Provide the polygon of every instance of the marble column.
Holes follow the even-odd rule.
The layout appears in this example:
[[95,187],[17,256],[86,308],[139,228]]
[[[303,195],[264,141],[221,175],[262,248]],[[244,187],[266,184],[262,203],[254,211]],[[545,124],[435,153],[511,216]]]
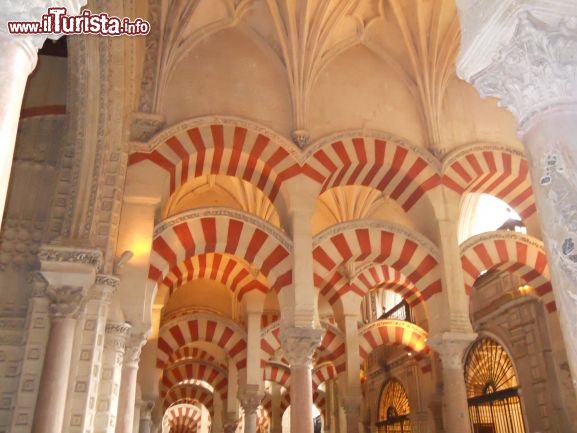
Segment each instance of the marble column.
[[118,402],[118,413],[115,433],[132,433],[134,422],[134,411],[136,399],[137,381],[137,376],[141,350],[146,340],[143,334],[137,333],[133,333],[127,342],[122,370],[120,392]]
[[257,409],[259,406],[262,399],[262,395],[257,393],[247,393],[241,397],[241,404],[243,408],[244,412],[244,433],[256,433],[257,425]]
[[443,409],[443,420],[445,433],[471,433],[471,429],[468,411],[468,406],[466,390],[464,378],[464,358],[466,349],[472,342],[476,338],[476,334],[469,334],[445,333],[438,337],[430,338],[429,343],[434,350],[438,353],[441,360],[442,367],[443,389],[442,401]]
[[345,397],[343,400],[343,407],[346,417],[346,433],[360,433],[359,427],[361,404],[361,398],[356,396],[354,397]]
[[[577,256],[577,180],[577,47],[577,3],[573,1],[558,1],[540,5],[521,5],[512,0],[477,2],[460,0],[459,12],[464,33],[458,67],[458,75],[472,84],[483,97],[490,96],[498,98],[500,105],[511,111],[518,121],[518,134],[525,147],[552,280],[574,386],[577,392]],[[550,311],[554,305],[547,305]]]
[[323,334],[322,330],[307,328],[288,328],[286,329],[281,329],[281,339],[283,351],[290,364],[291,376],[291,384],[290,391],[291,403],[290,408],[291,424],[291,433],[313,433],[312,388],[312,378],[311,374],[313,363],[313,355],[316,349],[319,345]]
[[2,221],[9,182],[18,125],[24,92],[28,77],[37,64],[37,50],[41,48],[47,35],[12,35],[7,32],[7,21],[40,21],[42,15],[49,7],[60,6],[66,6],[69,14],[77,14],[86,1],[72,0],[31,0],[26,2],[26,8],[18,2],[12,2],[2,5],[0,13],[0,98],[2,102],[0,110],[0,140],[2,144],[0,148],[0,226]]
[[154,400],[146,400],[142,402],[140,414],[140,418],[139,433],[151,433],[152,427],[152,411],[154,407]]
[[62,246],[41,246],[38,256],[41,266],[42,277],[48,282],[46,292],[49,302],[51,324],[32,428],[32,433],[62,433],[64,417],[77,320],[82,311],[87,298],[88,289],[94,284],[96,277],[96,270],[101,267],[103,259],[101,251]]
[[278,383],[272,382],[271,385],[271,403],[270,426],[270,433],[282,433],[282,425],[281,402],[281,387]]
[[60,433],[63,425],[65,407],[76,325],[78,317],[81,312],[85,298],[81,289],[68,287],[53,288],[49,287],[49,293],[51,317],[51,326],[47,344],[45,359],[40,384],[32,431],[34,433]]

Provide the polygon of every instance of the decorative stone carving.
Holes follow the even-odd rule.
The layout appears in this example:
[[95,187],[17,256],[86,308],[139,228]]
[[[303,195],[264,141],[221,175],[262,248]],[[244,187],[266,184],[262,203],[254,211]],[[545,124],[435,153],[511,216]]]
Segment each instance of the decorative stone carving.
[[119,286],[120,281],[119,278],[111,275],[103,274],[98,274],[96,277],[95,283],[92,291],[93,297],[102,301],[106,303],[110,303],[113,295],[115,293]]
[[51,262],[68,263],[89,265],[98,270],[102,267],[103,259],[102,252],[98,250],[61,246],[45,245],[40,248],[38,256],[41,262]]
[[153,136],[164,128],[165,122],[162,115],[147,113],[134,113],[130,137],[131,141],[140,142],[148,142]]
[[46,290],[46,294],[50,301],[49,307],[52,317],[57,318],[66,318],[71,317],[76,318],[81,312],[84,306],[86,299],[83,287],[77,287],[65,286],[56,288],[49,285]]
[[282,329],[280,334],[283,351],[290,364],[291,367],[312,367],[313,363],[313,356],[317,348],[320,344],[324,330],[308,328],[289,328]]
[[556,27],[538,20],[527,11],[520,15],[517,29],[510,43],[500,49],[489,66],[472,77],[471,82],[483,97],[492,96],[500,98],[500,104],[515,115],[523,127],[534,115],[545,110],[552,104],[575,100],[577,96],[577,17],[567,17],[562,19]]
[[131,368],[138,368],[138,366],[142,349],[147,340],[148,336],[149,335],[141,333],[132,335],[127,341],[124,356],[124,365]]
[[27,276],[27,283],[30,288],[31,292],[31,296],[37,298],[46,296],[46,289],[48,284],[46,280],[39,271],[32,271]]
[[[47,13],[47,9],[51,7],[66,7],[68,15],[75,15],[79,13],[81,7],[88,2],[85,0],[31,0],[24,2],[17,0],[4,0],[0,12],[0,31],[7,32],[7,21],[40,21],[43,14]],[[61,35],[45,35],[39,34],[35,35],[17,36],[20,38],[29,42],[37,49],[41,48],[44,42],[47,38],[58,39]]]
[[3,222],[0,238],[0,270],[4,270],[8,268],[25,271],[31,269],[36,262],[37,258],[37,253],[42,241],[44,227],[44,223],[27,219],[15,218],[7,216]]
[[302,149],[303,149],[309,144],[310,140],[310,135],[308,131],[303,129],[300,129],[293,131],[292,136],[293,142],[297,145]]
[[262,394],[254,393],[246,393],[240,397],[241,404],[246,414],[254,414],[261,403],[263,396]]

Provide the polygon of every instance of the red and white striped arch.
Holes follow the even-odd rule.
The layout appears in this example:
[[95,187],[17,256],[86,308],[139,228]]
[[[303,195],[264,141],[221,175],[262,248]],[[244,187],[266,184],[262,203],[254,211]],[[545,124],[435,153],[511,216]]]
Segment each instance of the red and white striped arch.
[[228,254],[210,253],[191,257],[173,267],[164,279],[159,287],[159,291],[166,290],[170,295],[176,289],[186,283],[198,279],[206,279],[218,281],[228,287],[236,295],[239,302],[245,294],[252,290],[257,290],[267,294],[268,290],[268,284],[265,278],[260,274],[254,276],[248,265],[234,256]]
[[317,351],[317,363],[321,364],[329,362],[333,364],[337,374],[346,371],[346,349],[344,336],[339,329],[328,323],[324,322],[320,324],[324,327],[325,332],[322,338],[321,343]]
[[224,370],[227,369],[226,365],[217,361],[211,354],[204,350],[198,347],[184,346],[176,350],[170,357],[167,363],[167,368],[180,361],[188,360],[193,361],[197,360],[200,361],[205,361],[214,365]]
[[429,353],[430,349],[427,344],[428,333],[418,326],[405,321],[389,320],[385,319],[370,323],[359,329],[360,343],[359,348],[359,352],[362,359],[366,359],[375,348],[385,345],[400,345],[405,347],[418,354],[424,355]]
[[535,213],[536,208],[529,175],[527,161],[520,151],[509,149],[499,149],[486,146],[477,146],[464,149],[458,149],[449,156],[446,161],[443,176],[443,183],[450,188],[460,194],[467,192],[476,192],[490,194],[504,201],[514,208],[523,220]]
[[150,144],[152,151],[136,152],[131,154],[128,161],[129,167],[144,161],[149,161],[166,175],[165,187],[171,195],[190,179],[209,174],[217,174],[238,177],[254,185],[265,193],[274,204],[278,200],[283,181],[301,173],[301,168],[297,159],[300,151],[293,144],[261,126],[240,119],[214,118],[201,118],[183,122],[157,135]]
[[[338,268],[352,262],[373,263],[387,265],[407,276],[408,280],[416,286],[419,292],[431,295],[442,290],[440,265],[437,258],[439,255],[435,246],[423,237],[407,233],[404,229],[376,221],[368,222],[359,222],[355,221],[340,224],[322,232],[313,239],[314,278],[316,287],[322,288],[326,285]],[[355,289],[359,295],[365,294],[359,287],[348,285],[343,289],[343,293]]]
[[268,427],[270,423],[270,420],[269,415],[265,408],[261,405],[257,408],[256,414],[257,418],[257,432],[264,432],[268,431]]
[[326,420],[326,393],[318,389],[314,389],[313,392],[313,404],[318,408],[321,413],[322,417]]
[[165,409],[174,404],[188,402],[186,403],[199,402],[205,406],[212,416],[214,414],[213,397],[212,393],[206,388],[202,386],[194,384],[182,384],[174,387],[168,392],[164,398],[164,407]]
[[397,270],[385,265],[371,265],[361,270],[354,278],[351,284],[359,287],[365,295],[370,289],[381,287],[391,290],[401,295],[408,302],[410,306],[414,307],[430,298],[433,295],[441,291],[441,285],[435,286],[427,292],[421,293],[417,288],[407,277]]
[[166,411],[164,416],[170,428],[170,433],[195,433],[201,420],[201,409],[191,404],[179,404],[169,407]]
[[164,370],[161,382],[160,391],[161,397],[164,397],[171,388],[186,380],[194,379],[206,382],[212,386],[216,392],[220,394],[223,401],[226,399],[228,382],[227,377],[227,371],[218,367],[210,362],[197,360],[187,360],[176,364]]
[[280,321],[278,321],[273,323],[265,328],[261,330],[260,347],[261,368],[265,368],[271,358],[280,347]]
[[342,185],[361,185],[378,189],[400,203],[405,211],[409,211],[427,192],[440,184],[439,169],[435,160],[418,148],[379,136],[367,136],[358,131],[331,137],[309,149],[305,172],[311,173],[313,178],[322,184],[322,191]]
[[325,363],[318,365],[314,368],[312,372],[312,376],[313,390],[315,390],[323,383],[329,380],[337,378],[338,374],[334,366],[331,362],[325,362]]
[[471,238],[461,245],[461,263],[464,271],[465,289],[470,294],[474,284],[483,271],[490,270],[500,270],[515,273],[529,285],[535,289],[535,293],[540,297],[549,312],[555,311],[556,309],[546,254],[542,242],[530,236],[510,231],[498,231],[489,233],[484,233]]
[[285,387],[286,388],[290,387],[290,371],[289,366],[278,363],[267,363],[263,370],[263,380],[271,381]]
[[[280,411],[282,415],[290,405],[290,394],[287,390],[287,392],[281,394],[280,405]],[[265,393],[261,405],[268,413],[272,413],[272,401],[271,394]]]
[[199,313],[179,317],[163,325],[159,331],[157,368],[165,368],[174,353],[180,348],[194,342],[201,341],[213,343],[224,350],[227,356],[231,358],[238,368],[244,368],[246,364],[246,351],[247,345],[245,332],[235,323],[216,315]]
[[156,226],[150,259],[149,278],[159,284],[182,263],[187,261],[190,257],[214,253],[234,255],[258,268],[268,279],[273,287],[278,291],[292,283],[291,259],[292,244],[289,238],[277,228],[247,213],[224,208],[209,208],[186,212],[175,216]]

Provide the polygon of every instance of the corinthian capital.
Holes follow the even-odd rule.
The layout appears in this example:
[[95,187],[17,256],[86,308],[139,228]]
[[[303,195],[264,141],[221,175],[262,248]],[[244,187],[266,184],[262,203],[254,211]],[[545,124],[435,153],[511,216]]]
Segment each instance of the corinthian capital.
[[454,370],[462,370],[463,368],[465,351],[476,338],[476,334],[472,333],[442,333],[444,334],[429,338],[428,343],[440,356],[443,368]]
[[500,105],[512,112],[523,127],[537,114],[553,106],[577,101],[577,3],[561,0],[553,6],[537,5],[537,1],[490,0],[486,1],[460,0],[459,4],[462,32],[462,45],[457,67],[459,76],[472,84],[483,97],[497,97]]
[[307,328],[288,328],[281,330],[281,336],[280,334],[283,351],[288,360],[291,367],[297,367],[301,366],[312,367],[314,353],[321,341],[322,336],[324,332],[323,330]]
[[49,286],[46,290],[46,294],[50,302],[49,306],[52,317],[57,318],[76,318],[82,311],[86,301],[86,297],[85,290],[81,287],[65,286],[57,287]]
[[[68,15],[77,15],[80,11],[81,7],[87,3],[87,0],[30,0],[26,1],[16,0],[3,0],[0,10],[0,32],[8,33],[7,24],[10,21],[41,21],[42,15],[47,13],[48,8],[55,7],[65,7]],[[36,35],[15,35],[14,37],[25,43],[30,44],[36,49],[40,49],[47,38],[56,39],[61,35],[34,34]]]

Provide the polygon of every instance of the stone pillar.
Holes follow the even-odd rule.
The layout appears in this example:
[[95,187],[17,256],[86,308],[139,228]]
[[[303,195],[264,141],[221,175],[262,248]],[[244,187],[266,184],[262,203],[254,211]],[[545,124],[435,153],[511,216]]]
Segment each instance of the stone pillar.
[[[518,132],[527,153],[535,198],[546,248],[556,302],[558,308],[574,385],[577,391],[577,244],[577,221],[574,214],[577,208],[577,90],[577,3],[573,1],[546,2],[539,6],[525,5],[513,0],[494,0],[479,2],[460,0],[459,12],[464,33],[458,67],[459,76],[472,84],[483,97],[492,96],[500,99],[500,104],[513,113],[519,124]],[[550,311],[554,305],[547,305]]]
[[362,399],[360,380],[360,365],[359,346],[358,323],[360,318],[358,312],[353,313],[349,311],[344,314],[345,330],[345,340],[347,365],[346,376],[346,396],[342,401],[346,416],[347,428],[347,433],[359,433],[360,408]]
[[235,433],[237,428],[238,422],[238,417],[236,413],[234,412],[227,412],[226,417],[224,423],[224,433]]
[[464,377],[464,356],[466,349],[477,336],[474,334],[468,334],[446,333],[439,337],[430,338],[429,343],[439,355],[442,365],[443,391],[443,413],[444,429],[445,433],[471,433],[471,429],[468,411],[468,405]]
[[51,325],[34,418],[32,433],[62,433],[71,362],[77,319],[83,308],[88,290],[95,282],[97,269],[102,265],[102,252],[59,246],[42,246],[38,255],[41,265],[41,273],[48,283],[46,294],[50,302]]
[[100,384],[97,402],[97,410],[94,429],[94,433],[114,433],[116,428],[117,413],[121,376],[125,347],[127,339],[130,333],[130,325],[123,323],[107,323],[105,330],[105,337],[102,364],[102,370],[100,378]]
[[322,330],[307,328],[289,328],[281,330],[281,336],[282,348],[290,364],[291,376],[291,384],[290,391],[291,403],[290,407],[291,423],[291,433],[313,433],[312,390],[312,378],[311,373],[313,362],[313,354],[320,343],[323,334]]
[[132,433],[134,422],[134,411],[136,398],[137,380],[137,376],[141,350],[146,340],[143,334],[133,333],[127,342],[122,370],[120,392],[118,402],[118,414],[115,433]]
[[139,433],[152,433],[152,411],[154,407],[154,400],[144,400],[141,405],[140,416]]
[[66,6],[68,14],[77,14],[86,1],[74,0],[32,0],[25,3],[27,7],[22,7],[19,1],[1,5],[0,16],[0,100],[2,104],[0,111],[0,140],[2,144],[0,148],[0,226],[2,221],[9,182],[20,112],[27,78],[37,64],[37,50],[41,48],[47,35],[13,35],[8,33],[7,22],[12,21],[40,21],[42,14],[46,12],[49,7],[60,6]]
[[262,395],[258,393],[258,388],[256,391],[244,393],[246,394],[241,397],[241,404],[243,408],[244,412],[244,433],[256,433],[257,425],[257,409],[259,406],[262,399]]
[[352,397],[347,396],[343,400],[343,407],[346,417],[346,433],[360,433],[359,426],[360,416],[361,402],[361,398],[356,396]]

